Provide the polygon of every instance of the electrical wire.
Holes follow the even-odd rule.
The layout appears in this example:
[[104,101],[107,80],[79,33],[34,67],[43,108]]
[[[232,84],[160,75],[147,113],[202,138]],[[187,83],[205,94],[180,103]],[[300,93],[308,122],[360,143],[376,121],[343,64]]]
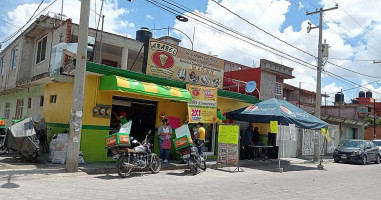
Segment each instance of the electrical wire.
[[0,20],[0,21],[4,21],[3,22],[15,27],[19,29],[20,27],[13,24],[5,20],[1,19]]
[[[3,43],[7,42],[15,36],[21,31],[23,31],[22,29],[32,20],[34,16],[39,16],[41,13],[46,11],[46,9],[47,9],[57,1],[58,0],[53,0],[52,2],[43,9],[36,15],[32,15],[32,17],[18,30],[10,36],[5,40],[0,43]],[[35,11],[36,12],[38,9]]]
[[27,21],[24,25],[15,32],[13,34],[3,41],[0,43],[4,43],[10,40],[11,39],[21,31],[22,31],[22,30],[32,19],[35,15],[38,10],[45,0],[41,0],[41,1],[38,6],[36,10],[34,11],[32,15]]
[[[359,88],[359,86],[355,87],[354,87],[342,90],[343,92],[346,91],[347,91]],[[370,82],[366,84],[361,85],[362,87],[367,85],[371,85],[371,84],[379,82],[380,81],[374,81]],[[336,94],[334,93],[330,93],[327,95]]]
[[[281,51],[279,52],[285,55],[280,54],[270,50],[257,45],[242,38],[236,36],[230,33],[228,33],[210,25],[207,25],[214,29],[234,37],[238,39],[253,45],[264,50],[291,61],[314,70],[318,67],[305,61],[299,59],[295,60],[289,58],[289,57],[296,58],[294,57],[289,55]],[[175,15],[182,14],[196,21],[198,21],[198,20],[190,16],[179,11],[169,7],[157,2],[154,0],[145,0],[148,2]],[[362,86],[358,84],[345,78],[327,71],[324,71],[325,74],[335,79],[361,87]],[[181,9],[192,14],[198,16],[197,14],[192,13],[192,11],[188,11],[183,9]],[[227,26],[227,30],[234,32],[229,28]],[[207,22],[208,21],[212,23],[211,20],[206,19]],[[199,18],[201,18],[205,19],[205,18],[199,16]],[[226,30],[226,26],[222,25]],[[375,93],[379,93],[376,90]],[[290,57],[283,56],[286,55]],[[251,39],[250,36],[249,39]]]

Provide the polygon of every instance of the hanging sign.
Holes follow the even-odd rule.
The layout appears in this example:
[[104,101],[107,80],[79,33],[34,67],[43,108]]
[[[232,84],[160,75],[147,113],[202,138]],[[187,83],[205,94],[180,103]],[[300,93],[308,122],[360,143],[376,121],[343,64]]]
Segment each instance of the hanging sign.
[[188,109],[189,123],[196,123],[200,122],[205,123],[216,123],[217,121],[217,89],[215,88],[203,87],[191,85],[187,85],[187,88],[189,92],[190,92],[192,96],[192,100],[188,104]]
[[329,135],[328,129],[327,131],[325,128],[321,128],[321,134],[326,137],[326,138],[328,142],[332,141],[331,137]]
[[270,121],[270,132],[273,133],[278,133],[278,121]]
[[239,126],[237,125],[219,125],[218,128],[218,163],[227,164],[238,165],[239,163]]

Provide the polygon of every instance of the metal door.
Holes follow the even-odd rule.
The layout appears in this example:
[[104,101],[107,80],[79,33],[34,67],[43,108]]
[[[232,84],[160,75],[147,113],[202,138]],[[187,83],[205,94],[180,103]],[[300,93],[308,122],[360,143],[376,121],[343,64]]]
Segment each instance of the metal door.
[[313,155],[314,153],[314,141],[315,131],[313,130],[309,130],[303,129],[303,134],[302,151],[302,155]]

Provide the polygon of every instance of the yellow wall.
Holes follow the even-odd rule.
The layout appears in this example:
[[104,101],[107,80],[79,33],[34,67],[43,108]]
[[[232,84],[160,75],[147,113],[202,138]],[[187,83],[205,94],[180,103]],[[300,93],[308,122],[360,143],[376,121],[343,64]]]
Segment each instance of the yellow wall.
[[[46,122],[51,123],[58,123],[69,124],[70,119],[71,103],[72,103],[73,83],[53,83],[45,85],[44,96],[43,115],[45,118]],[[57,95],[57,98],[56,103],[50,103],[50,96],[52,95]]]
[[242,108],[246,106],[250,105],[250,104],[243,102],[242,102],[232,99],[220,97],[218,97],[217,102],[217,108],[220,109],[221,113],[229,112],[237,109]]

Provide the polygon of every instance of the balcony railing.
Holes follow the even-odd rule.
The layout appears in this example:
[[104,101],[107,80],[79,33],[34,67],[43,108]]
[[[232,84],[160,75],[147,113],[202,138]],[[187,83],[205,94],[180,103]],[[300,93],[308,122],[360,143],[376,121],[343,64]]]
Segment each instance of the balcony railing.
[[224,77],[223,80],[223,90],[224,90],[230,91],[242,94],[249,95],[256,97],[258,100],[259,98],[259,91],[257,88],[254,92],[250,93],[247,93],[245,87],[247,83],[247,82],[235,79]]

